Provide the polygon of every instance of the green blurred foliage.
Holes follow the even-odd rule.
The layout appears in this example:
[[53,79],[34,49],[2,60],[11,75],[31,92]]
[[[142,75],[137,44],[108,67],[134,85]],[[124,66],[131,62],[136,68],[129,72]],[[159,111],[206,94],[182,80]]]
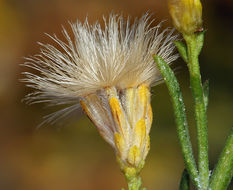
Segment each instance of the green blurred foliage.
[[[55,34],[61,37],[61,25],[68,26],[67,20],[75,21],[77,19],[84,20],[87,14],[91,23],[102,18],[102,14],[107,15],[112,11],[137,18],[149,10],[157,24],[160,20],[169,19],[164,24],[164,28],[171,25],[165,1],[159,0],[114,0],[75,0],[0,0],[0,115],[0,190],[65,190],[89,189],[102,190],[106,189],[116,190],[126,186],[125,180],[116,163],[114,153],[110,147],[101,138],[89,120],[80,113],[64,121],[58,126],[47,126],[36,129],[37,125],[42,121],[42,117],[55,109],[43,109],[43,105],[28,106],[20,101],[30,90],[17,80],[23,76],[19,73],[26,70],[18,65],[24,62],[22,57],[39,53],[39,47],[36,42],[52,43],[43,33]],[[202,75],[203,80],[210,79],[210,96],[208,114],[210,154],[210,163],[213,168],[228,133],[233,123],[233,74],[233,2],[229,0],[204,1],[204,25],[207,30],[205,46],[200,58]],[[153,88],[152,102],[154,115],[154,119],[151,134],[151,148],[145,167],[142,172],[143,183],[148,189],[167,190],[178,189],[180,177],[184,167],[176,135],[175,127],[171,104],[165,85],[162,84]],[[180,58],[174,64],[174,68],[179,68],[177,76],[183,92],[190,124],[190,130],[193,142],[195,145],[195,128],[193,119],[192,100],[189,86],[188,73],[185,65]]]

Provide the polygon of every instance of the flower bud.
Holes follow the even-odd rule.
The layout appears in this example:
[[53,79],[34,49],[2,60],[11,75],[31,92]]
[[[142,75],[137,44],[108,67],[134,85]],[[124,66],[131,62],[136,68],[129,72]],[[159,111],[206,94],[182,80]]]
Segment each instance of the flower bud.
[[169,11],[172,17],[173,23],[177,30],[178,30],[183,33],[187,34],[191,34],[199,30],[202,26],[202,5],[200,1],[201,0],[169,0],[168,7],[169,5]]

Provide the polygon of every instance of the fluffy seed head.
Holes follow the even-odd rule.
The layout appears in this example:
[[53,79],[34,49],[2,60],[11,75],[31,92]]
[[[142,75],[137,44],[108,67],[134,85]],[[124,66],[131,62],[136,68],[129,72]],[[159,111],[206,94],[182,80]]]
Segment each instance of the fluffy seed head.
[[106,26],[102,29],[100,24],[89,25],[87,21],[83,24],[78,21],[70,24],[73,32],[73,40],[64,28],[63,33],[68,42],[63,42],[55,36],[50,36],[61,48],[56,48],[52,45],[39,43],[42,47],[40,54],[30,57],[24,65],[32,68],[40,72],[40,76],[30,73],[25,73],[26,77],[24,81],[31,87],[37,90],[33,95],[28,98],[29,101],[41,100],[54,101],[58,98],[60,102],[66,99],[81,97],[95,92],[100,89],[105,88],[110,86],[114,86],[119,89],[123,89],[135,86],[144,83],[150,85],[155,83],[161,79],[159,72],[153,61],[152,54],[158,54],[169,63],[178,57],[175,55],[171,55],[174,47],[171,42],[176,38],[167,29],[159,34],[160,25],[151,28],[149,23],[147,14],[137,21],[136,19],[131,26],[129,19],[125,22],[122,16],[110,15],[109,20],[104,19]]
[[88,116],[93,122],[101,135],[114,149],[124,169],[129,167],[140,168],[144,161],[149,150],[149,133],[152,121],[152,112],[150,104],[150,87],[162,79],[151,55],[156,54],[160,56],[168,63],[176,59],[178,55],[172,55],[174,47],[172,42],[177,37],[172,35],[173,31],[168,29],[160,33],[160,25],[153,27],[148,22],[149,16],[145,15],[131,24],[128,18],[125,22],[122,16],[110,15],[108,20],[104,18],[104,28],[97,22],[93,25],[89,25],[87,21],[83,24],[78,21],[70,24],[73,32],[72,38],[64,28],[63,32],[66,42],[62,41],[55,36],[50,36],[57,44],[59,48],[49,44],[40,44],[42,47],[40,54],[30,57],[24,65],[38,71],[40,74],[25,72],[26,78],[22,80],[28,84],[26,85],[36,90],[25,98],[30,103],[46,102],[50,105],[72,104],[71,106],[57,112],[47,119],[48,122],[55,118],[68,114],[77,108],[80,102],[83,109]]

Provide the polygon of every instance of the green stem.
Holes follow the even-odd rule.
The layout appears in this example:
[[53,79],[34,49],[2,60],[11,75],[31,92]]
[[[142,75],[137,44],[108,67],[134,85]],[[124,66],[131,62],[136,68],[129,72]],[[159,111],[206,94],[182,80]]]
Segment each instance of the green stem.
[[163,77],[169,91],[173,106],[175,118],[177,130],[179,142],[181,147],[182,153],[184,160],[186,168],[188,171],[189,175],[196,187],[200,186],[199,185],[198,177],[198,173],[195,161],[193,154],[192,147],[191,143],[188,129],[188,125],[186,117],[182,94],[177,80],[173,72],[166,62],[160,57],[155,55],[154,60],[158,67]]
[[139,174],[141,170],[144,165],[144,161],[138,168],[130,167],[125,167],[124,163],[122,163],[120,159],[119,160],[117,156],[117,160],[119,164],[121,169],[125,176],[128,184],[128,190],[147,190],[144,188],[142,188],[142,181],[140,176],[139,175]]
[[[195,105],[195,115],[197,131],[198,154],[198,162],[199,178],[201,186],[200,189],[205,190],[207,189],[209,181],[209,173],[208,150],[208,138],[207,123],[206,108],[204,99],[204,95],[202,85],[200,72],[199,65],[198,57],[203,43],[203,39],[204,34],[195,34],[191,35],[184,35],[184,39],[186,40],[188,53],[188,66],[190,74],[190,83],[193,96]],[[203,35],[203,36],[200,37],[200,35]]]
[[224,148],[221,154],[218,162],[216,167],[215,168],[211,177],[210,182],[209,190],[226,190],[232,178],[233,174],[233,126],[230,133],[230,135],[229,135]]
[[127,179],[128,185],[128,190],[141,190],[141,184],[142,186],[141,177],[139,176],[135,176],[129,179]]

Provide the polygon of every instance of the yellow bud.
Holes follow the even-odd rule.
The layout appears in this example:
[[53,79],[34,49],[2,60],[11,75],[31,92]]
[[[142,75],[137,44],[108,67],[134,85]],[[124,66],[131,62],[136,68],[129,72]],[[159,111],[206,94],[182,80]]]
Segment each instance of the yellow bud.
[[169,5],[169,11],[172,17],[173,23],[177,30],[178,30],[183,33],[187,34],[191,34],[197,31],[201,28],[202,28],[202,5],[200,1],[201,0],[169,0],[168,7]]

